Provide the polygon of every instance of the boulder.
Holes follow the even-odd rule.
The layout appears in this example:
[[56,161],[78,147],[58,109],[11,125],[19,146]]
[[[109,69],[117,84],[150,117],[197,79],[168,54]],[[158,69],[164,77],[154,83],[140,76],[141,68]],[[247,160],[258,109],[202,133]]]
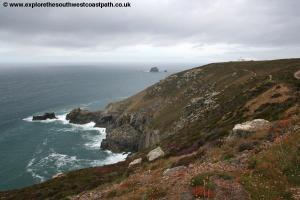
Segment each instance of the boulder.
[[137,158],[139,159],[136,159],[129,163],[129,167],[130,167],[141,164],[142,162],[142,158]]
[[153,161],[159,158],[164,156],[165,154],[163,150],[159,147],[158,147],[154,149],[147,154],[147,158],[149,161]]
[[294,77],[299,80],[300,78],[300,70],[298,70],[298,71],[294,73]]
[[175,167],[173,168],[167,169],[163,172],[163,176],[171,176],[178,173],[178,172],[182,172],[186,171],[187,167],[183,166],[177,166],[179,167]]
[[40,120],[55,119],[57,119],[55,115],[55,113],[46,113],[43,115],[35,116],[34,115],[32,119],[33,121]]
[[260,131],[267,130],[270,128],[271,128],[271,124],[269,121],[262,119],[256,119],[254,120],[245,122],[245,123],[240,124],[236,124],[233,129],[232,131],[232,135],[234,136],[241,137],[246,137],[252,134],[253,133]]

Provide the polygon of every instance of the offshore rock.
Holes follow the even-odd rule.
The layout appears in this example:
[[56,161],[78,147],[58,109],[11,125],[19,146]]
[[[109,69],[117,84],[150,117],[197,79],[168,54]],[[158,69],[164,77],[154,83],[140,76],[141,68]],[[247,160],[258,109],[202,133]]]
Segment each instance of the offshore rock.
[[150,70],[150,72],[159,72],[159,69],[156,67],[152,67]]
[[129,163],[129,167],[132,167],[138,165],[142,163],[142,158],[137,158],[139,159],[136,159]]
[[40,120],[55,119],[57,119],[55,115],[55,113],[46,113],[43,115],[35,116],[34,115],[32,119],[33,121]]

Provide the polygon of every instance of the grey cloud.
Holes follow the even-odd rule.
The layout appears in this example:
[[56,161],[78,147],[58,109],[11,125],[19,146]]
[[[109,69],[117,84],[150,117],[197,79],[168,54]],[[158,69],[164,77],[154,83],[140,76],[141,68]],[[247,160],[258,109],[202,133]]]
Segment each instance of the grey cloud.
[[120,9],[110,8],[101,9],[93,8],[76,8],[26,9],[1,8],[0,17],[0,42],[7,45],[52,47],[63,48],[91,48],[95,47],[110,48],[142,44],[150,44],[156,46],[165,46],[188,42],[196,45],[225,43],[256,47],[300,46],[300,17],[299,13],[300,1],[296,0],[234,0],[230,1],[216,0],[191,0],[187,1],[177,0],[131,0],[132,8],[124,8]]

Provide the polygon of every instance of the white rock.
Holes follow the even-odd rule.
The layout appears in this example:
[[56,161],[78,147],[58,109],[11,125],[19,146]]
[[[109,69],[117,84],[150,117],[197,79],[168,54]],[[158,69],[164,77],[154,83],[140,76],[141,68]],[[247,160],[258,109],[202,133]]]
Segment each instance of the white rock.
[[163,150],[159,147],[158,147],[154,149],[147,154],[147,157],[149,161],[152,161],[164,156],[165,154]]
[[300,70],[298,70],[298,71],[294,73],[294,77],[299,80],[300,78]]
[[58,173],[56,174],[51,178],[56,178],[63,177],[66,175],[62,173]]
[[142,160],[142,158],[137,158],[139,159],[136,159],[129,163],[129,167],[131,167],[135,165],[141,164]]
[[262,119],[256,119],[254,120],[245,122],[245,123],[240,124],[236,124],[233,129],[233,135],[236,136],[241,136],[241,137],[245,136],[250,133],[253,133],[258,131],[265,130],[269,129],[271,127],[271,123],[269,121]]

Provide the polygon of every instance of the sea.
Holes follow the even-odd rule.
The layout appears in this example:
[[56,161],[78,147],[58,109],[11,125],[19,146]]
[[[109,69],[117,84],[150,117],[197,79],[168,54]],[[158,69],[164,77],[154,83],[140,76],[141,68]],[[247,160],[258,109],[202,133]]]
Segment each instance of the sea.
[[[0,191],[21,188],[48,180],[58,173],[84,168],[105,165],[124,160],[128,154],[124,153],[118,154],[99,149],[101,142],[105,137],[105,129],[95,128],[93,122],[82,125],[70,124],[66,118],[66,114],[73,109],[79,107],[93,111],[103,109],[108,103],[122,100],[138,92],[155,83],[176,71],[168,70],[169,72],[149,73],[147,67],[143,65],[134,67],[117,64],[108,66],[103,64],[83,65],[54,65],[49,64],[45,66],[34,65],[24,66],[0,66]],[[55,112],[58,119],[32,122],[32,116],[42,114],[46,112]]]

